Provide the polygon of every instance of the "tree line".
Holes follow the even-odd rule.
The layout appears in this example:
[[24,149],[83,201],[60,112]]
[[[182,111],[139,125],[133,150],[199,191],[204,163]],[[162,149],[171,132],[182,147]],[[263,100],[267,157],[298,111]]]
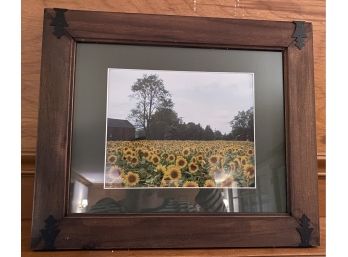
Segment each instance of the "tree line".
[[142,139],[159,140],[243,140],[254,141],[254,130],[253,107],[245,111],[241,111],[229,122],[231,126],[231,132],[222,134],[219,130],[214,130],[208,125],[203,128],[200,124],[189,122],[185,123],[174,110],[174,105],[169,92],[165,87],[162,79],[155,74],[144,74],[143,77],[138,79],[131,87],[133,93],[130,97],[136,99],[136,106],[130,112],[129,117],[137,128],[138,134],[138,138]]

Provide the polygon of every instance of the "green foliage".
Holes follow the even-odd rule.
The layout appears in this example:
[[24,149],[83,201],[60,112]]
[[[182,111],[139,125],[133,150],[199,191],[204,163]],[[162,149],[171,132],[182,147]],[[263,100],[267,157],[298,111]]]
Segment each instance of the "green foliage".
[[233,119],[230,123],[232,129],[229,134],[223,134],[217,130],[213,131],[209,124],[204,129],[200,123],[196,124],[192,122],[184,123],[173,109],[174,105],[172,101],[170,93],[165,87],[163,80],[159,78],[157,74],[144,75],[140,78],[132,85],[131,89],[133,93],[131,97],[137,100],[136,106],[131,111],[129,117],[134,123],[138,129],[139,134],[144,135],[140,138],[146,139],[165,140],[236,140],[243,141],[247,140],[254,141],[253,107],[246,111],[240,111]]
[[173,104],[170,93],[165,89],[163,81],[155,74],[148,75],[144,74],[142,78],[138,79],[132,86],[131,89],[133,93],[131,97],[137,100],[136,106],[133,110],[132,108],[129,118],[133,120],[136,126],[143,129],[147,138],[149,135],[149,128],[151,125],[151,120],[154,113],[160,108],[172,108]]
[[239,111],[238,113],[230,123],[230,124],[232,128],[232,132],[228,135],[229,139],[236,140],[243,140],[254,141],[254,119],[253,112],[254,112],[253,108],[251,108],[246,111]]

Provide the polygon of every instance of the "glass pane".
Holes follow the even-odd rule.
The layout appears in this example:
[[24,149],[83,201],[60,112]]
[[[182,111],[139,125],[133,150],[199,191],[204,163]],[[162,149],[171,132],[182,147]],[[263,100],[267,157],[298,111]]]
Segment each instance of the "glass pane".
[[[77,48],[72,155],[70,193],[70,213],[162,213],[184,212],[195,213],[208,212],[212,213],[233,212],[249,213],[256,212],[286,212],[286,180],[285,157],[282,52],[161,47],[95,44],[86,44],[80,43]],[[142,76],[157,74],[160,80],[164,78],[168,91],[175,95],[185,91],[185,86],[181,90],[168,82],[172,76],[177,83],[188,81],[192,87],[186,87],[197,91],[197,98],[204,99],[202,95],[213,88],[213,84],[207,89],[203,89],[203,85],[209,85],[209,81],[219,81],[216,92],[211,95],[211,101],[200,107],[202,113],[196,117],[197,110],[192,106],[197,106],[198,100],[188,94],[181,100],[186,101],[191,99],[192,115],[186,110],[174,107],[179,116],[184,114],[183,123],[200,124],[203,129],[210,123],[214,124],[214,129],[219,130],[223,135],[216,134],[214,140],[218,137],[221,147],[226,150],[237,140],[227,139],[229,125],[219,126],[217,121],[220,116],[230,115],[232,120],[238,113],[227,100],[231,89],[224,88],[223,82],[232,84],[238,74],[247,78],[252,76],[254,104],[253,108],[255,131],[256,174],[255,181],[247,184],[245,177],[238,179],[233,174],[234,184],[221,184],[216,177],[212,176],[215,188],[205,188],[204,183],[208,177],[208,172],[205,181],[195,180],[200,188],[162,188],[163,175],[157,183],[149,176],[148,180],[135,177],[137,188],[131,188],[135,182],[130,181],[127,188],[122,181],[120,189],[117,185],[117,177],[110,185],[104,182],[104,171],[110,170],[113,159],[108,160],[109,155],[105,144],[106,140],[113,141],[115,149],[130,144],[140,146],[154,144],[162,161],[162,153],[174,147],[170,140],[181,141],[176,143],[174,148],[183,150],[188,143],[188,137],[179,138],[173,135],[164,137],[163,132],[160,128],[144,137],[149,141],[143,141],[145,131],[129,117],[120,114],[124,110],[128,111],[136,104],[122,88],[122,81],[135,81]],[[201,147],[202,142],[208,145],[206,158],[212,156],[211,150],[218,144],[196,135],[190,135],[194,140],[195,147],[189,144],[190,149]],[[225,104],[227,114],[209,112],[220,103],[216,99]],[[246,99],[250,99],[251,91],[245,91],[247,95],[237,106],[246,111]],[[129,168],[122,170],[123,180],[125,175],[132,179]],[[229,158],[227,152],[217,154],[221,160]],[[142,153],[135,156],[138,162],[145,158]],[[186,164],[186,172],[190,171],[188,165],[193,155],[193,151]],[[174,104],[181,103],[178,98],[173,96]],[[176,159],[180,156],[185,157],[184,152],[176,153]],[[247,144],[253,149],[254,145],[248,138]],[[178,181],[175,186],[183,186],[184,182]],[[122,138],[118,138],[121,123]],[[116,121],[107,121],[107,118],[116,118]],[[124,124],[129,118],[131,125]],[[156,186],[156,188],[140,187],[141,186]],[[168,169],[169,163],[162,162]],[[118,162],[117,166],[123,166],[122,162]],[[224,175],[229,169],[225,166]],[[122,152],[117,157],[124,157]],[[158,165],[154,165],[151,169],[155,169]]]

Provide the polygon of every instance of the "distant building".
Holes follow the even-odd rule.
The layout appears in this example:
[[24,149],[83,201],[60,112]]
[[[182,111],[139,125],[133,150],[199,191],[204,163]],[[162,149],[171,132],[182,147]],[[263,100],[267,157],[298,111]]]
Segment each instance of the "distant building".
[[135,138],[135,128],[128,120],[114,119],[108,118],[107,121],[107,140],[134,140]]

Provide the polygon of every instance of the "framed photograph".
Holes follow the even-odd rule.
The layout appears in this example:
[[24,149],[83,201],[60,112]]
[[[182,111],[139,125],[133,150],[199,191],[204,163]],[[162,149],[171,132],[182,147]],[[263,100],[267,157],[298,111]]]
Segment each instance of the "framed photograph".
[[108,72],[107,105],[106,155],[104,175],[104,189],[135,188],[190,188],[194,187],[205,188],[255,188],[254,104],[254,79],[252,73],[233,73],[177,71],[117,69],[110,68]]
[[307,247],[319,245],[319,224],[317,190],[312,35],[311,23],[299,21],[282,22],[98,12],[57,9],[45,9],[44,21],[39,119],[32,238],[32,250],[82,249],[180,248],[247,247]]

